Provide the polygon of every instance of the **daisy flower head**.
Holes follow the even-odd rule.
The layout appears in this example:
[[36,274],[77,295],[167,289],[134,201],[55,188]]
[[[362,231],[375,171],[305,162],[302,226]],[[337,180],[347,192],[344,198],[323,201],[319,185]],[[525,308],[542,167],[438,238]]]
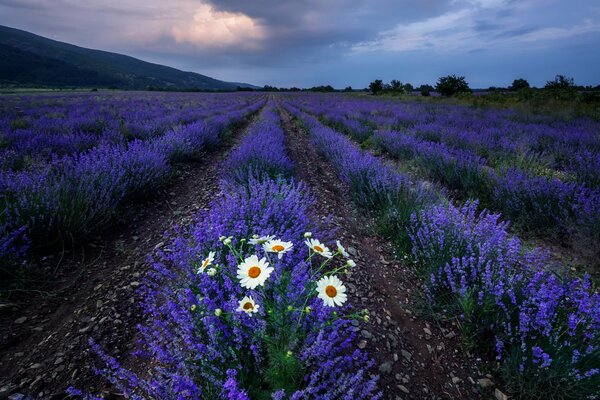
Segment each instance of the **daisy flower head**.
[[349,267],[355,267],[356,265],[355,261],[351,259],[349,259],[346,261],[346,265]]
[[265,258],[259,259],[255,254],[246,258],[243,262],[239,264],[237,271],[237,277],[240,281],[241,286],[245,288],[252,289],[263,285],[275,268],[270,267]]
[[327,246],[326,246],[316,239],[308,239],[304,242],[310,249],[316,253],[317,253],[326,258],[331,258],[334,256],[333,255]]
[[255,303],[254,299],[250,296],[245,296],[242,300],[238,301],[239,305],[236,311],[243,312],[244,312],[251,316],[254,313],[258,312],[259,305]]
[[267,235],[263,236],[253,235],[253,237],[247,242],[251,245],[260,245],[265,243],[271,240],[276,236],[272,235]]
[[347,258],[350,256],[349,254],[344,247],[340,242],[339,240],[336,241],[337,247],[337,249],[339,253],[343,255],[343,256]]
[[263,244],[263,248],[265,252],[270,252],[278,254],[278,258],[282,258],[283,254],[291,250],[293,246],[293,242],[288,242],[282,241],[278,239],[273,239],[275,240],[270,240]]
[[215,268],[209,268],[206,272],[208,276],[212,276],[211,277],[216,275],[217,271]]
[[204,272],[208,266],[212,265],[214,261],[215,257],[215,252],[210,251],[208,255],[202,262],[198,268],[197,273],[199,274]]
[[341,306],[347,301],[346,288],[336,275],[324,276],[318,281],[316,290],[320,299],[322,299],[325,305],[330,307]]
[[304,238],[311,238],[312,236],[312,232],[308,231],[304,233]]

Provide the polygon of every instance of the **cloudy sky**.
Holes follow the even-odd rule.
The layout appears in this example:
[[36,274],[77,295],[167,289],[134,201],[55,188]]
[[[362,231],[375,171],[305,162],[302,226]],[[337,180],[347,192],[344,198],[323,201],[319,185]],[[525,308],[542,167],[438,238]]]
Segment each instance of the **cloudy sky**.
[[364,87],[373,79],[397,79],[415,84],[434,83],[438,76],[454,73],[466,76],[472,87],[505,86],[521,76],[535,85],[541,85],[559,73],[574,77],[577,84],[600,84],[600,0],[247,0],[0,0],[0,25],[6,25],[81,46],[123,53],[146,60],[208,75],[219,79],[280,86],[307,86],[330,84],[336,87]]

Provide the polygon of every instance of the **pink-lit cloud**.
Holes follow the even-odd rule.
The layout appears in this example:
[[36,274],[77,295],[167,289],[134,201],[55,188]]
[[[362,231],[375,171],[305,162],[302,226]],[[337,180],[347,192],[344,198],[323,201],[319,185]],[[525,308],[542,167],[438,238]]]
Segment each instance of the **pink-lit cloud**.
[[260,41],[266,37],[265,29],[255,20],[242,13],[215,10],[210,4],[202,4],[196,10],[193,16],[193,19],[189,21],[185,20],[172,27],[171,32],[177,43],[189,43],[204,48],[221,48],[234,45],[245,48],[255,48],[259,46]]

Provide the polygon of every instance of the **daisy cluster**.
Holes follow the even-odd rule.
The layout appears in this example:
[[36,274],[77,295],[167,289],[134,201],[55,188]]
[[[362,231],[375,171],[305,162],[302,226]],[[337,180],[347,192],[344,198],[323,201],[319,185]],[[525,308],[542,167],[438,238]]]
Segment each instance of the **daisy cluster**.
[[[126,397],[137,398],[308,399],[379,399],[377,377],[370,373],[373,364],[364,353],[353,346],[355,328],[351,322],[369,318],[365,312],[354,312],[348,308],[348,293],[342,279],[343,273],[356,265],[340,242],[332,246],[317,239],[331,236],[310,217],[314,201],[301,184],[284,180],[285,170],[275,179],[268,179],[258,170],[238,184],[224,183],[224,195],[214,202],[209,210],[200,213],[190,228],[180,231],[154,262],[154,271],[145,289],[144,307],[147,321],[141,328],[145,352],[155,366],[137,375],[125,369],[95,346],[107,366],[99,372],[111,380]],[[276,125],[280,122],[272,115],[259,117],[262,125],[267,120]],[[253,141],[252,135],[243,140]]]
[[540,250],[530,249],[508,233],[508,222],[501,222],[501,215],[478,210],[478,202],[468,202],[458,207],[428,189],[421,183],[412,181],[367,152],[362,152],[344,135],[322,124],[314,117],[305,113],[294,103],[286,103],[286,108],[304,123],[314,145],[336,168],[339,174],[350,186],[357,204],[371,210],[381,220],[387,223],[384,233],[391,234],[406,258],[412,260],[424,279],[424,289],[429,301],[437,310],[459,319],[464,343],[483,354],[496,354],[496,368],[511,393],[522,398],[549,398],[582,399],[595,398],[600,391],[600,296],[591,284],[588,276],[571,278],[567,272],[561,278],[548,265],[548,258]]
[[[12,266],[15,260],[24,255],[27,243],[47,245],[58,237],[84,239],[111,223],[123,204],[145,195],[165,182],[172,171],[172,163],[199,157],[202,151],[217,143],[230,127],[234,126],[265,105],[265,96],[240,96],[223,101],[217,97],[168,94],[146,97],[129,94],[123,98],[117,95],[99,98],[71,96],[46,98],[42,96],[31,98],[29,103],[15,103],[14,99],[0,105],[0,129],[3,133],[0,149],[0,268]],[[22,115],[13,115],[18,108]]]

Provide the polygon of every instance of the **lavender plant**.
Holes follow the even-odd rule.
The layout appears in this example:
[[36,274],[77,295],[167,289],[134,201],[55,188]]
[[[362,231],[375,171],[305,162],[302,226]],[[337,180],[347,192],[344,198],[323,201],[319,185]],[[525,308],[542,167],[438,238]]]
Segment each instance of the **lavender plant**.
[[485,354],[495,353],[507,388],[521,398],[587,399],[598,393],[599,382],[597,365],[600,358],[600,296],[591,285],[588,278],[560,278],[546,267],[547,259],[538,251],[527,251],[518,240],[507,233],[507,224],[499,221],[499,215],[489,214],[486,210],[478,214],[476,203],[468,203],[461,207],[441,206],[429,208],[414,216],[410,237],[413,243],[413,256],[426,277],[426,291],[430,299],[461,320],[462,336],[470,346]]

